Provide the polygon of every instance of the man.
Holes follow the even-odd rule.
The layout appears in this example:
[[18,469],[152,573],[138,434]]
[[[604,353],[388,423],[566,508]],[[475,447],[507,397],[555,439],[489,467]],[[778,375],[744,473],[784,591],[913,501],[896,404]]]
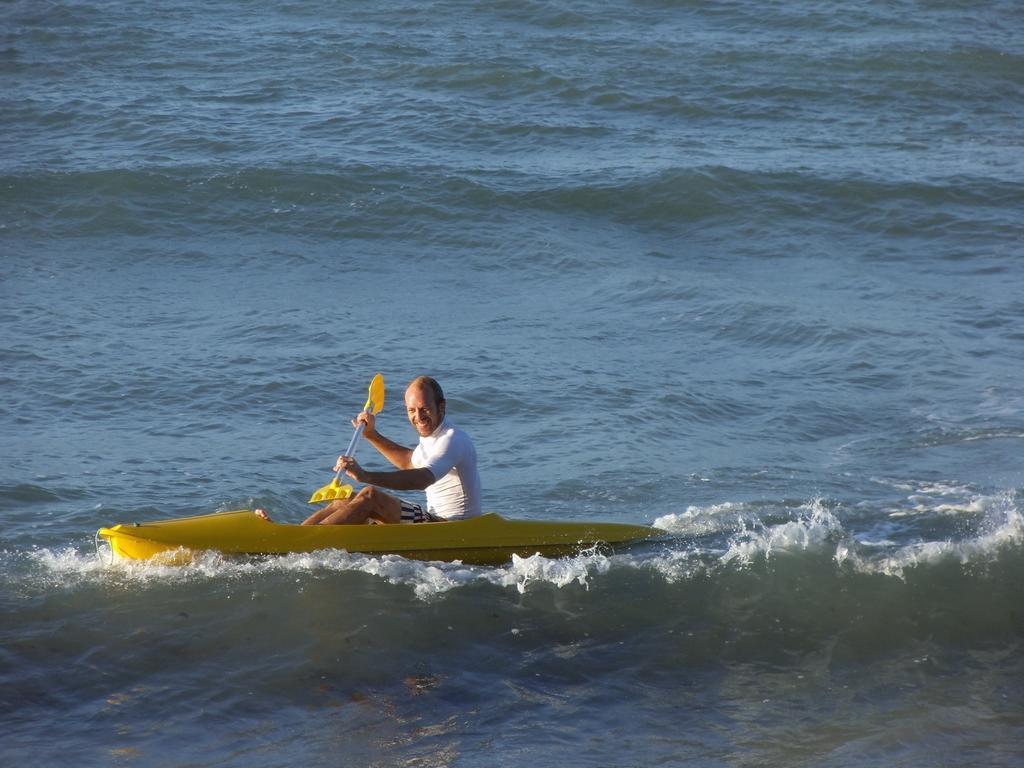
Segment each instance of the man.
[[[420,438],[415,449],[402,446],[377,433],[374,414],[362,412],[352,422],[354,427],[364,423],[363,437],[397,469],[390,471],[375,472],[366,470],[351,456],[340,456],[334,468],[366,486],[350,499],[333,501],[310,516],[303,524],[359,524],[375,521],[386,523],[414,523],[464,519],[481,514],[481,492],[475,447],[467,434],[445,419],[446,403],[441,386],[431,377],[421,376],[411,382],[405,392],[406,414]],[[381,488],[397,491],[426,490],[427,509],[385,492]],[[261,509],[256,514],[267,519]]]

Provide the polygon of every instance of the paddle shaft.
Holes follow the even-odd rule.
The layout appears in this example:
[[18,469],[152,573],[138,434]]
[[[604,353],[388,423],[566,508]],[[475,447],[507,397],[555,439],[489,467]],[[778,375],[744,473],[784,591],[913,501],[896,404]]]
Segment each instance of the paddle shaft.
[[[347,450],[343,455],[353,457],[358,441],[362,434],[364,429],[364,424],[361,423],[356,429],[351,440]],[[341,475],[341,471],[340,469],[336,471],[334,478],[334,482],[337,482]]]
[[364,431],[365,424],[360,423],[356,429],[353,435],[345,455],[350,457],[354,457],[357,444]]

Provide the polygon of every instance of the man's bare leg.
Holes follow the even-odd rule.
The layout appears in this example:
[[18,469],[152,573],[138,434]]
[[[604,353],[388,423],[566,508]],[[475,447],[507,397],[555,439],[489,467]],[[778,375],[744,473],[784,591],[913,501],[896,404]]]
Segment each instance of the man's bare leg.
[[[345,508],[351,502],[348,500],[335,500],[312,514],[307,519],[303,521],[302,525],[311,525],[318,524],[327,517]],[[271,521],[269,516],[262,508],[257,508],[253,510],[255,515],[260,518],[267,521]]]
[[303,521],[302,525],[313,525],[318,524],[328,516],[343,509],[349,505],[355,499],[340,499],[331,502],[313,513],[307,519]]
[[[372,486],[366,486],[353,498],[333,501],[309,516],[302,524],[306,525],[327,524],[364,524],[372,520],[383,523],[401,523],[401,500]],[[261,519],[269,521],[269,517],[264,510],[258,508],[253,511]]]
[[334,502],[309,518],[318,517],[316,524],[334,525],[339,524],[364,524],[372,520],[392,524],[401,523],[401,503],[399,499],[372,486],[365,486],[355,497],[341,502]]

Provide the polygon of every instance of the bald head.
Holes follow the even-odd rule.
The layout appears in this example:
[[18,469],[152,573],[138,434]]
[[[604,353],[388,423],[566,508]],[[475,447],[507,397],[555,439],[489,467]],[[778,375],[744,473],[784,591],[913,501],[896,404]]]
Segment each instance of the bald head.
[[407,392],[414,388],[421,389],[430,393],[434,404],[438,406],[446,402],[440,384],[433,378],[422,374],[411,381],[407,388]]

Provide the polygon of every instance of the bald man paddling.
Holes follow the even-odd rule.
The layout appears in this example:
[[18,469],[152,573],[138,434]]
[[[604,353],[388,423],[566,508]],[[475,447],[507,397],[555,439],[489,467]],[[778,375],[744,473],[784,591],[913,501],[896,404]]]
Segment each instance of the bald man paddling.
[[[481,514],[481,490],[475,447],[468,435],[445,418],[446,402],[440,385],[432,378],[420,375],[410,383],[405,392],[405,405],[408,419],[419,436],[418,446],[410,448],[397,444],[376,431],[374,414],[363,411],[352,422],[354,427],[364,423],[363,437],[397,469],[389,471],[376,472],[365,470],[353,457],[341,455],[333,468],[366,485],[352,498],[332,501],[305,520],[303,524],[362,524],[372,521],[384,523],[422,523],[464,519]],[[380,489],[403,492],[425,490],[427,503],[426,508]],[[262,509],[254,512],[264,519],[270,519]]]

